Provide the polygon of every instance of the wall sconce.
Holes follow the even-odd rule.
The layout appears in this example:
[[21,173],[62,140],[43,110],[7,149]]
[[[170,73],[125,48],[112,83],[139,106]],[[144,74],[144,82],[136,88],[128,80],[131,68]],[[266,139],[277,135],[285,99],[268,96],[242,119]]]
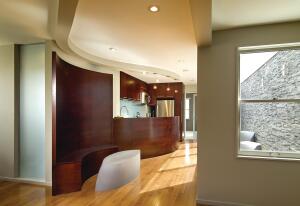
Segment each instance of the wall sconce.
[[176,93],[178,93],[178,90],[173,91]]
[[156,90],[157,88],[156,84],[155,86],[154,84],[153,89]]
[[166,91],[170,91],[170,87],[168,87],[167,86]]

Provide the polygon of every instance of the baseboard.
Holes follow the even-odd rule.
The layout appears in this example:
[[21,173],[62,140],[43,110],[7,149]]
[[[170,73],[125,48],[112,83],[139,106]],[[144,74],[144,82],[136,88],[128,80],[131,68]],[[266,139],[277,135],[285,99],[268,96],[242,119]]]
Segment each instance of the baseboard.
[[197,199],[197,205],[203,205],[218,206],[254,206],[252,205],[245,204],[239,203],[229,202],[217,201],[211,200],[201,199]]
[[43,186],[47,186],[51,187],[52,185],[52,183],[51,182],[47,182],[43,180],[34,179],[26,178],[17,178],[5,177],[1,177],[0,175],[0,180],[13,182],[22,183],[37,185]]

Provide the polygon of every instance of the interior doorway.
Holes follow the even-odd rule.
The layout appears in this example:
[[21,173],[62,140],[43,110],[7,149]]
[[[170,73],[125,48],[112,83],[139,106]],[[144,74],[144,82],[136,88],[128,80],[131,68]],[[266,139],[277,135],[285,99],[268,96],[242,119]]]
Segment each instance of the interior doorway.
[[185,130],[184,134],[185,140],[196,140],[197,138],[197,114],[196,116],[197,110],[196,104],[197,106],[197,94],[195,93],[186,93],[185,102]]

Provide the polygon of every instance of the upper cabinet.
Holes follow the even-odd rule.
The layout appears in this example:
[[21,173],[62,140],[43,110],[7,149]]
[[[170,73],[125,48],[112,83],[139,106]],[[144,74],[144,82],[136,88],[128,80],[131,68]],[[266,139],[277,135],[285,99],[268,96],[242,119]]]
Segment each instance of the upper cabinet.
[[140,93],[143,92],[148,92],[147,89],[147,83],[144,82],[138,79],[123,72],[120,72],[120,97],[121,99],[140,100]]
[[183,83],[179,82],[173,83],[164,83],[148,84],[143,81],[136,78],[123,72],[120,72],[120,98],[123,99],[136,100],[136,101],[140,100],[140,93],[145,92],[149,94],[150,100],[149,105],[155,106],[157,99],[175,99],[175,114],[181,117],[181,109],[183,105],[184,93],[184,87]]
[[127,76],[125,73],[121,72],[120,73],[120,98],[127,98],[128,96]]

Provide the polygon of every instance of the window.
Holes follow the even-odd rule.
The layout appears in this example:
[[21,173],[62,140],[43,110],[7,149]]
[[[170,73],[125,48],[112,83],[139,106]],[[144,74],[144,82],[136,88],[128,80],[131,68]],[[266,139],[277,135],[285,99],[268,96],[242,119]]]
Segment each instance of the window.
[[238,155],[243,156],[275,158],[300,158],[300,46],[295,44],[293,45],[281,45],[254,47],[243,47],[238,49],[238,119]]
[[190,98],[186,98],[185,101],[185,119],[188,120],[190,119],[190,101],[191,99]]

